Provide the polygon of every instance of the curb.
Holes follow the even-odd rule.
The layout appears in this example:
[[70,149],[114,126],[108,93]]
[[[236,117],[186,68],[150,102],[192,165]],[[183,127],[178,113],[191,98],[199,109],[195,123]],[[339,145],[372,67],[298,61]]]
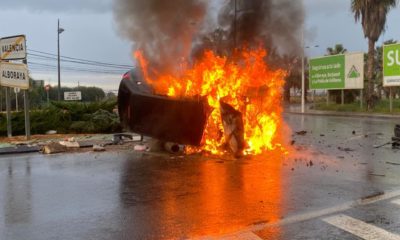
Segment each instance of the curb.
[[387,115],[377,114],[348,113],[330,112],[306,112],[304,113],[292,111],[284,111],[285,114],[301,115],[318,116],[325,116],[344,117],[351,117],[366,118],[385,119],[400,119],[400,115],[391,115],[385,114]]

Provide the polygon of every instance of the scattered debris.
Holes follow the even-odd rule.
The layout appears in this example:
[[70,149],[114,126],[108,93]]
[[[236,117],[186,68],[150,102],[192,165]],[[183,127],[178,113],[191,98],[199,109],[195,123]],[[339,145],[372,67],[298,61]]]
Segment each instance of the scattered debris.
[[134,148],[135,151],[149,151],[150,149],[147,145],[141,144],[137,145],[135,145]]
[[383,174],[370,173],[369,174],[370,176],[383,177],[387,176]]
[[66,152],[67,148],[67,147],[60,144],[60,143],[53,142],[44,146],[43,151],[44,154],[52,154]]
[[78,142],[74,141],[61,141],[58,143],[68,148],[80,148],[80,146]]
[[355,150],[347,147],[346,148],[338,147],[338,150],[348,152],[356,151]]
[[98,145],[93,145],[93,151],[98,152],[102,152],[106,150],[104,146]]
[[166,142],[164,145],[164,149],[168,152],[174,154],[182,153],[184,150],[184,146],[182,145],[178,145],[180,144],[170,142]]
[[388,162],[386,162],[386,164],[398,166],[400,166],[400,163]]
[[52,135],[57,134],[57,131],[55,130],[50,130],[45,133],[47,135]]
[[361,198],[362,201],[372,200],[381,196],[385,194],[384,193],[383,191],[380,191],[373,193],[367,196]]
[[304,136],[307,134],[307,131],[303,130],[304,131],[300,131],[296,132],[297,135]]
[[352,132],[353,135],[356,135],[356,131],[354,129]]
[[324,134],[320,134],[320,137],[325,137],[325,135]]
[[236,110],[231,106],[220,100],[220,107],[221,115],[224,131],[225,139],[230,151],[234,154],[235,157],[241,157],[246,144],[244,138],[244,127],[242,113]]
[[4,147],[0,148],[0,155],[13,154],[30,153],[39,152],[41,149],[42,148],[38,146],[20,145],[18,146],[8,147]]
[[127,138],[128,139],[129,139],[128,141],[135,141],[142,142],[144,138],[143,135],[132,134],[128,133],[119,133],[117,134],[113,134],[112,140],[113,144],[122,144],[123,142],[127,142]]
[[395,136],[396,137],[400,138],[400,125],[396,125],[394,130]]
[[387,142],[383,144],[377,145],[372,146],[375,148],[379,148],[392,144],[392,145],[396,142],[391,141],[389,142]]
[[290,144],[293,146],[296,142],[295,140],[292,140]]

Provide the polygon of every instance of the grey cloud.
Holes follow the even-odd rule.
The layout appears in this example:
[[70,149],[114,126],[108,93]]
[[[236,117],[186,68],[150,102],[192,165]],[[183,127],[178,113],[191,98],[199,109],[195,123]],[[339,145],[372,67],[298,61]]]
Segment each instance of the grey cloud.
[[82,12],[94,12],[99,13],[110,12],[112,9],[112,0],[1,0],[1,6],[2,10],[23,10],[42,12],[67,12],[71,13]]

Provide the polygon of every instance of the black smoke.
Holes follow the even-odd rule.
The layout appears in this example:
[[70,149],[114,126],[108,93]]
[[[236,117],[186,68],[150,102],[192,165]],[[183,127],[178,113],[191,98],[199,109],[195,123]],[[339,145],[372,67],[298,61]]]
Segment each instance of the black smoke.
[[[204,49],[211,49],[222,55],[229,55],[236,48],[265,46],[274,56],[293,55],[300,55],[302,49],[301,44],[301,32],[303,27],[304,17],[303,0],[222,0],[218,1],[194,0],[114,0],[114,14],[120,33],[132,41],[136,50],[141,48],[153,69],[160,71],[175,71],[181,60],[187,60],[194,56],[199,56]],[[210,23],[209,18],[214,18],[214,23]]]

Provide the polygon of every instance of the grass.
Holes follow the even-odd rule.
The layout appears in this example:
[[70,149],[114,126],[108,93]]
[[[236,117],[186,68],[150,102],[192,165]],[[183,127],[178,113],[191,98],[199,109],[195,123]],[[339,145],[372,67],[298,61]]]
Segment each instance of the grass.
[[[375,106],[373,110],[371,111],[367,111],[366,107],[366,103],[365,102],[362,110],[360,107],[360,102],[358,101],[352,103],[341,105],[342,104],[330,103],[328,106],[325,101],[325,103],[316,103],[314,109],[317,110],[327,111],[348,112],[362,112],[383,113],[390,114],[389,100],[380,100]],[[395,99],[394,101],[393,99],[393,112],[391,113],[400,114],[400,101],[399,99]]]

